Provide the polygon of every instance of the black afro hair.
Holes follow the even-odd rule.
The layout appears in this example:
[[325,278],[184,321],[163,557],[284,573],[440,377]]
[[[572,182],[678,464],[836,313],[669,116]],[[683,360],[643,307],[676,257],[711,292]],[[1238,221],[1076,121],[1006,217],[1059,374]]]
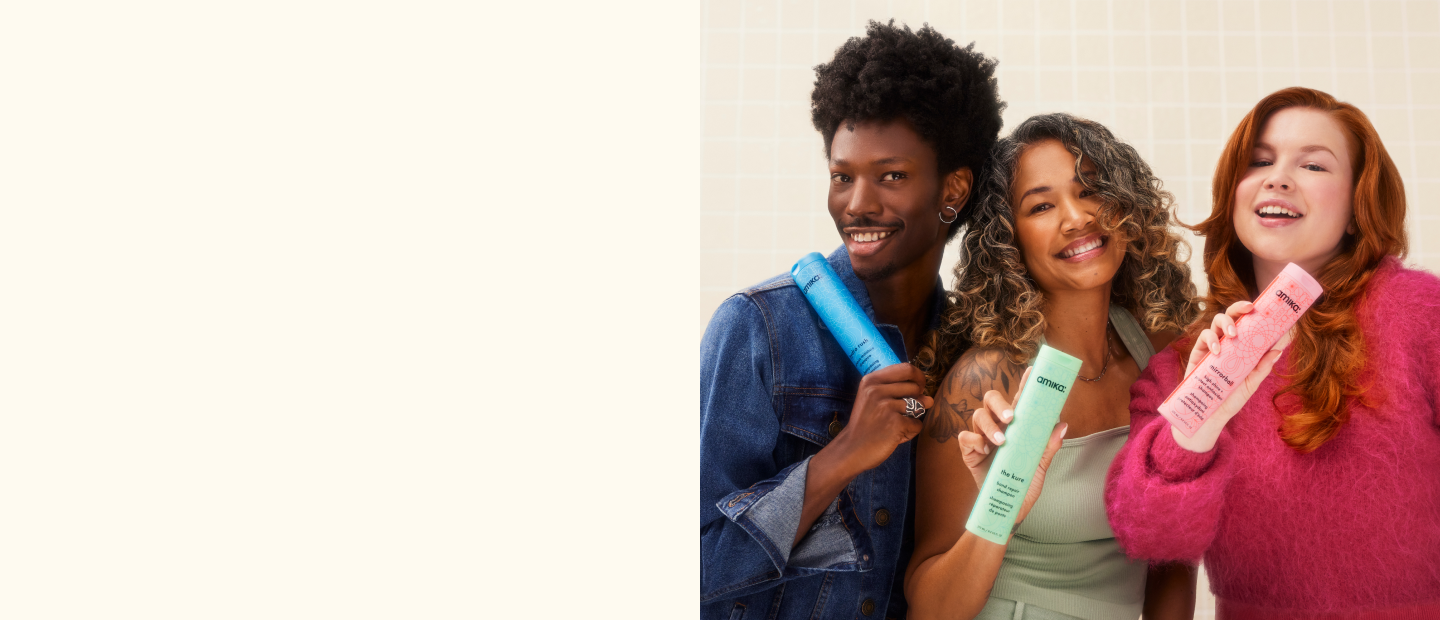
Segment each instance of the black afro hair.
[[[1005,106],[998,96],[995,61],[974,50],[974,43],[962,48],[926,24],[916,33],[891,21],[887,24],[870,21],[865,38],[853,37],[838,49],[832,62],[816,66],[817,77],[812,98],[812,123],[822,134],[827,158],[840,123],[905,118],[911,122],[922,138],[934,147],[941,174],[968,167],[974,176],[973,189],[983,185],[985,166],[1002,124],[1001,113]],[[952,237],[961,227],[957,225],[949,229]]]

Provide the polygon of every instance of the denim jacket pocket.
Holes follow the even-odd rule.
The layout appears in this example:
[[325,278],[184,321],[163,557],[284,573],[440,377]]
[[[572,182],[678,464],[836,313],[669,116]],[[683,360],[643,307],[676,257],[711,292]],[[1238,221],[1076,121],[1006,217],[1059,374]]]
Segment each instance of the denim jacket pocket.
[[814,444],[817,448],[823,448],[844,428],[853,405],[854,394],[843,394],[831,388],[784,388],[781,395],[781,431]]

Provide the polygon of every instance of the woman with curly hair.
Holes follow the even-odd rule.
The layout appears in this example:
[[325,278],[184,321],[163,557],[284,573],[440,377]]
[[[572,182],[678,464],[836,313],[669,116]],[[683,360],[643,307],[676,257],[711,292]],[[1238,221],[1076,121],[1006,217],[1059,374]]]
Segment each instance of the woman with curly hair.
[[[1123,556],[1106,521],[1102,494],[1107,466],[1126,440],[1130,429],[1129,390],[1155,350],[1164,349],[1199,313],[1189,269],[1179,256],[1183,242],[1170,228],[1173,199],[1136,151],[1098,123],[1064,114],[1048,114],[1027,120],[992,150],[990,177],[981,189],[956,272],[957,282],[939,330],[931,376],[943,378],[917,447],[916,544],[905,582],[912,618],[1134,618],[1138,616],[1188,618],[1193,611],[1194,572],[1183,565],[1148,567]],[[965,524],[1007,422],[1026,367],[1043,342],[1083,361],[1007,544],[996,544],[965,530]]]
[[[1130,556],[1162,561],[1205,561],[1220,618],[1440,618],[1440,372],[1440,278],[1402,267],[1398,258],[1406,252],[1405,195],[1401,178],[1372,124],[1360,110],[1317,90],[1290,87],[1263,98],[1233,132],[1214,174],[1212,215],[1195,229],[1206,237],[1204,256],[1209,286],[1207,308],[1228,308],[1227,313],[1193,326],[1185,339],[1158,355],[1133,390],[1134,437],[1113,463],[1105,496],[1116,537]],[[1236,335],[1234,320],[1251,310],[1250,299],[1290,262],[1316,277],[1325,292],[1191,438],[1174,431],[1156,411],[1190,366]]]

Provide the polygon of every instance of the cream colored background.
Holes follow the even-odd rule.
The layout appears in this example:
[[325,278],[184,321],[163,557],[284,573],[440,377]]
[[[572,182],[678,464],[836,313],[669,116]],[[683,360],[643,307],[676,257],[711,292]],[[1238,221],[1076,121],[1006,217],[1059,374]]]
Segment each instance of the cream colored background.
[[0,4],[0,534],[0,618],[29,620],[693,618],[700,565],[695,536],[699,369],[693,341],[652,335],[691,333],[697,296],[654,283],[691,282],[698,270],[699,142],[699,2],[554,0],[545,2],[263,0],[241,3],[62,1]]
[[[805,252],[831,252],[841,242],[824,207],[827,181],[822,141],[809,122],[809,97],[816,63],[826,62],[847,38],[862,35],[867,21],[893,18],[916,29],[927,22],[949,37],[998,59],[1000,95],[1008,103],[1002,135],[1032,114],[1062,110],[1098,120],[1140,151],[1177,199],[1182,222],[1197,223],[1210,210],[1210,183],[1219,150],[1239,119],[1265,94],[1293,84],[1318,88],[1360,107],[1371,118],[1406,181],[1412,264],[1435,270],[1440,264],[1440,50],[1440,3],[1432,1],[1070,0],[915,0],[824,2],[813,0],[710,0],[702,3],[703,138],[701,223],[700,330],[721,300],[741,288],[784,271]],[[1213,601],[1202,583],[1196,618],[1213,617]],[[1197,258],[1203,241],[1190,235],[1197,286],[1205,289]],[[944,269],[947,286],[955,257],[951,244]]]
[[[997,58],[1000,93],[1008,103],[1002,135],[1032,114],[1062,110],[1098,120],[1139,150],[1178,199],[1180,220],[1195,224],[1210,210],[1209,185],[1219,150],[1239,119],[1263,95],[1291,84],[1315,87],[1357,105],[1371,117],[1406,182],[1412,238],[1410,262],[1433,269],[1440,267],[1440,93],[1440,3],[1391,0],[1322,2],[1223,0],[1146,1],[1140,0],[917,0],[826,2],[811,0],[708,1],[702,4],[703,139],[702,169],[700,330],[721,300],[739,289],[786,270],[804,252],[834,250],[840,240],[824,208],[826,178],[821,139],[809,121],[809,94],[814,81],[813,65],[827,61],[845,39],[862,34],[867,20],[892,18],[916,28],[927,22],[947,36]],[[947,251],[945,282],[955,256]],[[1203,245],[1192,242],[1197,257]]]

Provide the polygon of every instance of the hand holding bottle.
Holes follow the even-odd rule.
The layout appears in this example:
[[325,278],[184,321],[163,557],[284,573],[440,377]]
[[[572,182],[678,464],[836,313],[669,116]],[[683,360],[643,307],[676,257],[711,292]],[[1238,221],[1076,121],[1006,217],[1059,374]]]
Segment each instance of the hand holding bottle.
[[[977,488],[982,486],[987,475],[996,449],[1005,442],[1004,430],[1014,419],[1014,403],[1021,399],[1018,391],[1014,402],[1006,400],[1005,395],[993,389],[984,394],[983,405],[972,414],[968,430],[961,432],[958,437],[963,459],[976,483]],[[1046,471],[1062,444],[1068,425],[1064,423],[1057,423],[1054,427],[1016,518],[1016,525],[1023,520],[1041,493]],[[1019,382],[1023,391],[1032,368],[1027,368]]]
[[888,458],[898,446],[913,439],[924,428],[921,420],[906,415],[904,398],[912,398],[928,409],[933,406],[933,398],[923,395],[925,377],[919,369],[907,362],[888,366],[867,374],[861,379],[847,425],[826,449],[837,453],[849,474],[855,475],[878,466]]
[[[1243,407],[1273,369],[1275,363],[1293,338],[1293,326],[1260,359],[1254,368],[1222,403],[1215,413],[1200,426],[1191,437],[1185,437],[1179,429],[1172,425],[1172,434],[1179,445],[1193,452],[1202,453],[1212,450],[1223,428]],[[1187,378],[1199,363],[1213,351],[1219,353],[1225,345],[1226,339],[1237,337],[1236,320],[1254,310],[1254,304],[1247,301],[1233,303],[1224,313],[1215,316],[1210,327],[1200,333],[1189,357],[1186,372]]]

